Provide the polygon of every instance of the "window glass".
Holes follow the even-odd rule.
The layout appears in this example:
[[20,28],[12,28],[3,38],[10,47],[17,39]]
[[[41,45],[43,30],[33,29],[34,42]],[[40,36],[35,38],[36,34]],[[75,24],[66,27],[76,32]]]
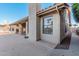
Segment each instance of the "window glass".
[[52,34],[53,30],[53,17],[46,17],[48,18],[44,18],[43,21],[43,33],[46,34]]

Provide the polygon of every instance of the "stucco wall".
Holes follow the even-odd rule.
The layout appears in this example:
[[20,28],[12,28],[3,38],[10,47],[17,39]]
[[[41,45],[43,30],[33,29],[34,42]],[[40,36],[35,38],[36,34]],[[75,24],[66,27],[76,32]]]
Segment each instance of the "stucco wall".
[[25,27],[26,32],[26,36],[28,36],[29,32],[29,22],[27,20],[26,25],[26,29]]
[[45,40],[54,44],[56,44],[60,43],[60,17],[58,13],[53,13],[48,15],[49,17],[49,15],[53,17],[53,34],[43,34],[42,29],[43,28],[42,25],[42,19],[44,18],[41,18],[41,39],[44,40]]
[[36,41],[37,39],[37,25],[38,27],[37,21],[38,23],[36,13],[40,8],[40,4],[34,3],[30,3],[29,6],[29,39],[32,41]]
[[66,29],[65,22],[65,18],[63,14],[64,10],[63,12],[60,12],[60,41],[62,41],[65,37],[65,27]]
[[53,22],[53,43],[57,44],[60,43],[60,15],[57,13],[53,15],[53,19],[54,17]]
[[[11,28],[11,33],[16,33],[16,29],[18,29],[20,28],[15,25],[10,25]],[[13,32],[12,30],[13,28],[14,30]]]
[[0,26],[0,32],[8,32],[9,34],[9,25],[3,25],[5,26]]

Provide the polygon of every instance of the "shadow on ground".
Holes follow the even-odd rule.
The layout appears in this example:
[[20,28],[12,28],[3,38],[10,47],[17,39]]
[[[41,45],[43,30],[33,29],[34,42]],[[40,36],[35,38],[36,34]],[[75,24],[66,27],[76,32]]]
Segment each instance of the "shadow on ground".
[[55,49],[69,49],[71,40],[71,33],[67,35],[61,42],[61,43],[56,46]]

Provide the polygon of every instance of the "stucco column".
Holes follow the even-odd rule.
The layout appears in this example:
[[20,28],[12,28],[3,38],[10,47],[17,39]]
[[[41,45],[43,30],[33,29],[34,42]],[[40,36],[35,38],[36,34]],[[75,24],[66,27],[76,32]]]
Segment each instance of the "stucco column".
[[11,25],[10,24],[9,26],[10,34],[12,31]]
[[37,21],[37,17],[36,12],[40,10],[40,4],[36,3],[30,3],[29,6],[29,39],[33,41],[36,41],[37,39],[37,25],[38,27]]
[[23,25],[19,24],[19,34],[22,34],[22,26]]
[[58,13],[54,14],[53,15],[53,38],[52,42],[57,45],[59,42],[60,44],[60,14]]
[[28,33],[28,22],[26,20],[26,37]]
[[10,25],[10,31],[12,34],[12,26],[14,25]]

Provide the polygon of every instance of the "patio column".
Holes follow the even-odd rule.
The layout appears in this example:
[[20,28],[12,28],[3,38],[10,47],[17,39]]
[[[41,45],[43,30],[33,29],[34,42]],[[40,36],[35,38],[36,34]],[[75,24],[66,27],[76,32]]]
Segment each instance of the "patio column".
[[38,29],[37,28],[38,24],[37,21],[37,17],[36,12],[40,10],[40,4],[38,3],[30,3],[29,6],[29,39],[33,41],[36,41],[38,38],[37,39],[38,35],[37,37],[38,33],[37,34],[38,30],[37,32]]
[[12,29],[11,31],[11,25],[9,25],[9,31],[11,34]]
[[9,28],[11,34],[12,32],[12,25],[8,25],[11,26]]
[[22,26],[23,25],[19,24],[19,34],[22,34]]
[[11,29],[14,29],[12,24],[11,26],[10,24],[10,32],[13,33],[13,30]]
[[26,21],[26,37],[28,33],[28,21]]
[[54,18],[53,23],[53,37],[52,41],[56,46],[59,42],[60,44],[60,14],[58,13],[54,14],[53,15],[53,20]]

